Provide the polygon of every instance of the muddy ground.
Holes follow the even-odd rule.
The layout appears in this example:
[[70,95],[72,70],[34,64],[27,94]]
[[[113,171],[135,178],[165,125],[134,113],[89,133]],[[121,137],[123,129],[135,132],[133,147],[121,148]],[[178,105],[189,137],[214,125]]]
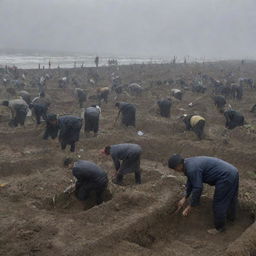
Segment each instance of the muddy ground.
[[[0,206],[0,255],[10,256],[23,255],[61,255],[65,256],[100,255],[173,255],[177,256],[194,255],[256,255],[256,243],[254,219],[256,174],[255,153],[256,134],[254,128],[256,121],[255,115],[249,112],[252,105],[256,103],[256,89],[246,89],[244,97],[240,102],[229,100],[233,108],[243,113],[251,128],[241,127],[231,131],[224,128],[225,118],[215,109],[210,94],[210,88],[205,95],[192,93],[190,89],[185,91],[184,98],[181,102],[174,99],[170,119],[160,118],[155,103],[159,98],[169,96],[171,88],[180,88],[176,85],[152,85],[152,81],[183,78],[190,81],[198,71],[222,80],[228,72],[233,71],[236,77],[242,76],[255,78],[256,63],[247,63],[242,66],[235,62],[220,62],[216,63],[177,65],[136,65],[117,67],[103,67],[98,70],[100,79],[95,87],[87,83],[88,74],[95,72],[78,69],[69,70],[70,75],[80,79],[81,87],[86,89],[90,95],[94,95],[96,87],[110,86],[110,75],[114,71],[120,75],[125,83],[141,80],[146,90],[142,97],[121,96],[121,100],[137,104],[137,127],[127,129],[113,123],[117,113],[114,107],[115,95],[111,94],[109,104],[103,104],[99,136],[87,138],[82,132],[75,157],[93,161],[105,169],[110,179],[114,172],[112,160],[99,154],[99,150],[109,144],[130,142],[140,144],[144,152],[142,158],[142,185],[134,185],[134,175],[125,176],[125,186],[117,186],[110,182],[108,195],[102,205],[93,207],[92,202],[79,203],[73,196],[64,196],[62,191],[73,182],[71,173],[62,166],[63,158],[72,154],[61,151],[57,141],[42,141],[44,124],[37,128],[29,118],[25,128],[9,128],[7,122],[10,114],[4,107],[0,107]],[[180,153],[186,157],[204,155],[219,157],[235,165],[239,170],[241,179],[240,186],[240,206],[238,220],[233,224],[228,224],[227,231],[220,235],[213,237],[207,234],[207,229],[212,228],[212,219],[211,202],[212,188],[205,186],[202,202],[187,218],[174,214],[177,202],[183,194],[185,178],[167,169],[167,158],[174,153]],[[66,89],[58,89],[57,78],[67,71],[49,70],[51,71],[25,70],[28,79],[48,72],[54,77],[47,83],[47,92],[53,100],[50,111],[55,113],[81,115],[81,110],[74,98],[72,85]],[[177,118],[183,113],[196,113],[206,118],[206,137],[200,142],[192,132],[185,132],[183,123]],[[1,86],[1,99],[10,97]],[[27,88],[33,96],[37,95],[37,88]],[[196,102],[192,108],[188,107],[189,102]],[[95,100],[89,100],[86,106],[93,104]],[[139,130],[144,132],[143,136],[136,135]]]

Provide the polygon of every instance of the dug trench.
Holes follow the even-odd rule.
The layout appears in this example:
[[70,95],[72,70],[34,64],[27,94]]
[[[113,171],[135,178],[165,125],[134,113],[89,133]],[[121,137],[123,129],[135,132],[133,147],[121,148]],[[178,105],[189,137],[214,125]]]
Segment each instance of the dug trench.
[[[11,256],[57,256],[69,256],[122,255],[126,256],[141,255],[216,255],[249,256],[256,255],[256,225],[252,224],[251,209],[255,209],[255,145],[256,137],[255,133],[250,133],[246,127],[241,127],[231,131],[224,128],[225,118],[217,112],[211,101],[209,91],[202,97],[187,90],[182,101],[173,100],[170,120],[161,117],[156,112],[155,101],[168,95],[172,86],[154,86],[141,97],[136,98],[123,95],[120,99],[137,105],[137,129],[126,129],[112,125],[116,115],[114,95],[111,93],[109,103],[102,106],[99,137],[87,139],[82,132],[75,157],[95,162],[107,172],[110,179],[114,173],[112,159],[99,156],[99,150],[107,145],[128,142],[140,144],[144,150],[141,161],[142,169],[142,185],[138,186],[134,185],[134,176],[125,177],[125,184],[122,188],[109,183],[109,196],[102,205],[94,206],[87,202],[82,206],[73,196],[65,198],[63,191],[70,185],[72,177],[71,172],[63,168],[63,159],[69,152],[61,152],[57,141],[42,141],[44,123],[36,129],[34,123],[29,119],[25,128],[12,129],[8,127],[9,112],[1,108],[0,139],[1,143],[0,170],[0,215],[1,223],[0,246],[0,255]],[[173,178],[174,173],[167,168],[166,163],[171,153],[180,153],[185,157],[200,155],[216,156],[234,164],[239,170],[241,180],[240,185],[240,200],[242,204],[238,219],[233,225],[228,222],[227,231],[219,236],[213,237],[207,234],[206,230],[212,227],[212,189],[205,187],[201,206],[195,209],[188,218],[173,214],[176,208],[177,200],[182,196],[184,177]],[[191,70],[197,70],[197,65],[171,67],[167,65],[150,65],[148,66],[120,66],[120,74],[126,84],[135,79],[145,79],[145,87],[149,88],[151,79],[166,79],[183,75],[189,80]],[[57,88],[57,76],[50,81],[47,92],[52,98],[51,113],[80,115],[81,111],[72,94],[74,89],[61,90]],[[206,119],[206,138],[199,142],[193,133],[184,131],[184,125],[179,118],[184,113],[193,113],[203,115]],[[255,102],[255,91],[245,90],[244,98],[241,102],[229,101],[234,108],[244,114],[248,123],[253,124],[256,118],[248,111]],[[99,86],[109,85],[110,70],[106,68],[99,68],[101,79]],[[206,70],[216,76],[221,75],[218,67],[223,66],[227,71],[231,68],[229,63],[225,68],[224,62],[217,66],[205,66]],[[86,83],[87,79],[83,79],[85,88],[92,95],[96,90]],[[249,70],[255,78],[255,64]],[[38,93],[36,89],[30,89],[34,97]],[[138,136],[137,130],[143,130],[144,136]],[[197,101],[192,108],[188,107],[188,103]],[[85,106],[94,104],[94,100],[89,100]],[[30,71],[32,76],[37,71]]]

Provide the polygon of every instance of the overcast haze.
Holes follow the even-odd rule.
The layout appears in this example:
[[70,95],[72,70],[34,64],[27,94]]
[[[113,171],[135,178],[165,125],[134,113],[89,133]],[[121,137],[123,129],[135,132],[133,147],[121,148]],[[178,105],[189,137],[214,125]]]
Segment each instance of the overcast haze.
[[51,50],[81,52],[87,54],[145,56],[159,56],[170,57],[174,55],[181,57],[187,55],[198,57],[215,58],[256,58],[256,20],[255,16],[256,8],[256,0],[0,0],[0,49],[10,48],[15,49]]

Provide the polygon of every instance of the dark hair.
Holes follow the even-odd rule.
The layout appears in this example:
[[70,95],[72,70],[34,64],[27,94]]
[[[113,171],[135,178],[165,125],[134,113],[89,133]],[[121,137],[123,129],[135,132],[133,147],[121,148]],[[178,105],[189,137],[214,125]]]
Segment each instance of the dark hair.
[[120,103],[118,101],[116,104],[115,102],[115,107],[119,107],[120,105]]
[[57,120],[57,115],[55,114],[48,114],[47,117],[47,121],[53,121]]
[[104,150],[105,154],[109,155],[110,153],[111,146],[106,146]]
[[65,167],[66,167],[71,164],[75,162],[75,160],[73,158],[69,157],[68,157],[64,159],[63,163]]
[[3,107],[4,106],[7,106],[8,107],[9,105],[9,101],[6,100],[2,102]]
[[179,154],[175,154],[171,156],[168,161],[168,167],[172,169],[174,169],[180,164],[184,164],[184,160]]

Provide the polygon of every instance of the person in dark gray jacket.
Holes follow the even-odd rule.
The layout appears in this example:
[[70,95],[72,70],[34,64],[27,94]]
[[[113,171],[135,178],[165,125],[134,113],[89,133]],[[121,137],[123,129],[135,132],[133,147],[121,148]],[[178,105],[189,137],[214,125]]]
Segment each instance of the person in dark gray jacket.
[[65,116],[57,117],[57,115],[53,114],[49,114],[47,117],[47,124],[43,139],[48,139],[48,137],[52,137],[52,139],[56,138],[59,132],[59,136],[58,138],[61,145],[62,150],[65,150],[67,145],[70,145],[70,151],[73,152],[75,151],[75,143],[79,140],[80,132],[80,131],[82,127],[82,122],[81,118],[74,116]]
[[88,135],[90,131],[92,131],[94,132],[94,136],[96,137],[99,129],[99,125],[100,109],[96,107],[98,106],[93,105],[93,106],[87,108],[84,113],[84,130],[87,135]]
[[213,95],[214,104],[217,108],[220,113],[224,113],[224,109],[226,104],[226,100],[224,96],[220,95],[215,95],[214,97]]
[[[134,172],[135,174],[135,180],[136,184],[141,184],[141,180],[140,159],[142,151],[142,150],[140,146],[136,144],[118,144],[114,145],[108,146],[102,151],[106,155],[110,155],[112,158],[115,166],[116,172],[114,183],[118,184],[122,184],[123,178],[123,176],[129,173]],[[122,161],[122,163],[119,162]]]
[[236,215],[236,210],[238,199],[239,177],[238,170],[232,165],[220,159],[212,157],[203,156],[187,158],[183,159],[180,155],[176,154],[169,158],[168,167],[184,174],[187,178],[186,192],[184,197],[178,202],[178,210],[182,208],[187,202],[187,205],[182,214],[186,217],[193,208],[199,204],[201,195],[203,190],[203,183],[206,183],[212,186],[215,186],[213,205],[214,221],[215,229],[208,230],[209,233],[214,234],[223,231],[225,227],[226,219],[234,222]]
[[119,109],[118,115],[116,121],[119,119],[120,113],[122,114],[122,124],[127,127],[130,126],[134,126],[135,128],[136,118],[136,107],[132,104],[124,102],[119,102],[114,105]]
[[83,108],[84,104],[84,101],[85,103],[87,99],[87,95],[86,93],[83,89],[79,88],[75,88],[75,96],[79,103],[80,108]]
[[28,111],[28,106],[26,102],[22,99],[13,99],[15,100],[4,101],[3,100],[2,105],[8,107],[11,111],[11,119],[9,123],[9,126],[13,127],[17,127],[19,125],[24,126],[24,125]]
[[99,206],[103,201],[103,195],[105,190],[107,189],[108,181],[107,173],[102,169],[94,163],[89,161],[81,160],[74,162],[74,159],[70,158],[66,158],[64,161],[64,166],[72,170],[72,175],[76,178],[75,191],[76,198],[83,201],[89,198],[92,192],[96,192],[96,202]]
[[157,102],[158,105],[160,110],[160,115],[163,117],[168,117],[166,118],[170,117],[170,112],[171,106],[172,104],[171,99],[167,98],[169,99],[162,99],[158,101]]
[[226,128],[231,129],[233,129],[239,126],[243,126],[245,123],[244,116],[240,113],[234,110],[230,109],[224,112],[224,116],[226,120],[226,125],[225,123]]
[[21,98],[29,105],[31,102],[31,97],[30,93],[24,90],[20,91],[18,93]]

